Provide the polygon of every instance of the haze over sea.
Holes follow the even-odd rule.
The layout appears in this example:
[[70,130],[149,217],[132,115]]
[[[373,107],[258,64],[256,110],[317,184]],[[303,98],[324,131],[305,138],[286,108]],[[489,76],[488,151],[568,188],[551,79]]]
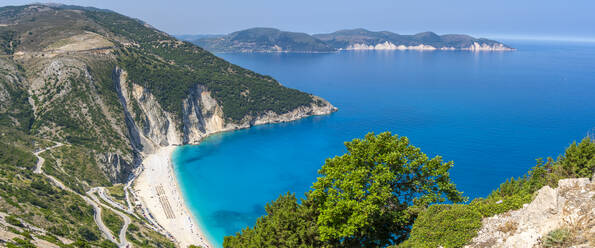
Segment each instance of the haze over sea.
[[295,192],[300,197],[309,189],[325,159],[345,152],[343,142],[362,137],[367,133],[387,131],[409,137],[411,143],[430,156],[441,155],[447,161],[455,161],[451,174],[458,188],[471,198],[484,197],[508,178],[521,176],[534,165],[536,158],[559,155],[574,140],[579,140],[595,127],[595,43],[528,41],[507,41],[518,52],[418,51],[349,51],[325,54],[217,54],[224,59],[263,74],[271,75],[285,85],[323,97],[340,109],[330,116],[313,117],[289,123],[266,125],[210,136],[199,145],[179,147],[173,155],[176,173],[188,204],[212,242],[221,246],[224,237],[254,224],[257,218],[264,214],[264,205],[286,192]]

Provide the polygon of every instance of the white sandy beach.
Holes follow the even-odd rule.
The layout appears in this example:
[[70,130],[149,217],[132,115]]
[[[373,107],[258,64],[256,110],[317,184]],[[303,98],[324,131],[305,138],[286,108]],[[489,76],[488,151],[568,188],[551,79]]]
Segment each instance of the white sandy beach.
[[134,188],[136,194],[147,208],[155,220],[175,238],[179,246],[184,248],[190,245],[198,245],[204,247],[212,247],[209,243],[204,234],[198,225],[198,223],[186,206],[171,164],[171,156],[176,146],[169,146],[160,148],[154,153],[147,156],[143,161],[143,165],[144,169],[136,180]]

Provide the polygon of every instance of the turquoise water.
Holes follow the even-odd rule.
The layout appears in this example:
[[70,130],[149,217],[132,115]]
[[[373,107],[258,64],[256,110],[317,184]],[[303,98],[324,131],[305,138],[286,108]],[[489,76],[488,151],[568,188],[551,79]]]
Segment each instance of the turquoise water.
[[559,155],[570,142],[584,137],[595,125],[595,44],[512,41],[508,43],[520,50],[513,52],[477,53],[467,52],[367,51],[326,54],[220,54],[224,59],[261,73],[273,76],[285,85],[324,97],[341,110],[331,115],[313,117],[289,123],[258,126],[250,129],[214,135],[208,138],[200,145],[179,147],[174,154],[175,169],[190,207],[208,233],[209,239],[220,245],[225,235],[231,235],[247,226],[252,226],[257,218],[264,213],[264,204],[289,191],[302,196],[316,178],[316,173],[326,158],[342,154],[344,150],[343,142],[373,132],[389,131],[409,137],[412,143],[431,156],[439,154],[456,164],[451,173],[458,188],[471,198],[485,196],[507,178],[521,175],[534,165],[536,158]]

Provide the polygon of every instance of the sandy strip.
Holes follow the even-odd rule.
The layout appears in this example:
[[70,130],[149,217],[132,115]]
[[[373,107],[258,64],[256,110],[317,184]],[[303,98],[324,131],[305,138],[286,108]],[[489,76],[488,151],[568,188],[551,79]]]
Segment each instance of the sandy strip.
[[148,155],[143,162],[143,170],[136,180],[134,188],[142,203],[149,211],[155,220],[175,238],[179,246],[184,248],[190,245],[198,245],[204,247],[212,247],[208,242],[205,235],[197,224],[198,223],[186,206],[175,176],[171,162],[171,156],[176,146],[161,147],[153,154]]

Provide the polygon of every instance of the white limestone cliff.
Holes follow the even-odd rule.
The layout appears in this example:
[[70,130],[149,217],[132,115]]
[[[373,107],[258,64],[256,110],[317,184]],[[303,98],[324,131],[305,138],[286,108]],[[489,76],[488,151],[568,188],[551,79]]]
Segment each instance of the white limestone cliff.
[[375,44],[371,44],[359,43],[353,44],[338,50],[406,50],[429,51],[437,50],[448,51],[457,50],[480,51],[510,51],[515,50],[500,43],[489,45],[491,44],[474,42],[473,44],[468,47],[457,48],[452,46],[436,47],[429,45],[421,44],[413,46],[397,45],[388,41]]
[[[175,115],[164,110],[153,95],[141,86],[127,81],[127,73],[118,67],[116,71],[117,88],[121,103],[124,107],[128,127],[133,145],[140,151],[146,154],[150,154],[162,146],[188,144],[195,144],[207,136],[214,133],[247,128],[256,125],[271,123],[287,122],[314,115],[323,115],[332,113],[338,109],[323,99],[312,95],[314,101],[309,106],[301,106],[287,113],[279,114],[270,111],[258,116],[247,115],[238,122],[231,122],[225,119],[223,109],[213,97],[206,87],[198,85],[192,89],[190,94],[183,101],[183,111],[181,121]],[[139,107],[140,111],[133,111],[133,104]]]
[[554,189],[548,186],[543,187],[538,191],[535,199],[529,204],[520,209],[508,212],[484,219],[483,224],[477,235],[467,247],[544,247],[544,240],[547,234],[559,228],[565,228],[573,232],[574,237],[578,243],[576,247],[593,247],[595,243],[595,181],[587,178],[579,178],[577,179],[563,179],[558,182],[558,187]]

